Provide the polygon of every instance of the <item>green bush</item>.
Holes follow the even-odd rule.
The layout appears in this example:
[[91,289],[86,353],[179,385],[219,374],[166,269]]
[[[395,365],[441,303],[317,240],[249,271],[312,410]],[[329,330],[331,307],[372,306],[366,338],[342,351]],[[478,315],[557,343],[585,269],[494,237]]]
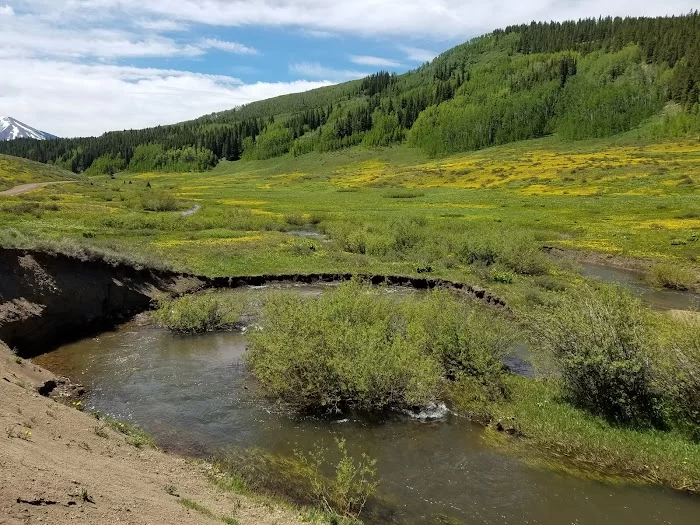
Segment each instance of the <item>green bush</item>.
[[447,290],[435,290],[424,299],[408,305],[408,315],[407,332],[409,340],[424,352],[433,357],[440,363],[443,376],[451,380],[457,380],[467,377],[476,381],[489,393],[491,398],[499,397],[505,393],[503,380],[504,374],[504,359],[512,349],[516,340],[515,333],[506,322],[498,318],[488,310],[477,308],[468,308]]
[[444,390],[443,378],[455,378],[465,375],[477,378],[479,383],[500,393],[500,380],[503,369],[501,358],[511,339],[492,314],[469,308],[446,291],[433,291],[425,299],[402,300],[357,282],[349,282],[317,298],[300,297],[293,294],[279,293],[269,296],[263,309],[260,329],[250,334],[251,347],[247,357],[253,374],[259,379],[267,393],[302,410],[341,410],[348,407],[370,410],[422,407],[437,401]]
[[319,446],[311,454],[296,453],[297,458],[308,470],[312,495],[317,505],[325,507],[330,511],[352,519],[359,518],[369,498],[375,494],[378,486],[376,460],[369,457],[363,453],[359,461],[354,460],[348,453],[345,440],[336,438],[336,444],[341,457],[335,465],[331,465],[335,478],[327,478],[323,472],[328,469],[327,465],[326,450]]
[[244,308],[242,299],[231,294],[219,293],[207,293],[199,295],[187,295],[177,299],[164,299],[159,302],[157,310],[153,314],[156,321],[159,325],[174,331],[182,333],[199,333],[230,328],[239,320]]
[[653,285],[664,288],[684,291],[690,289],[697,281],[696,277],[691,271],[681,267],[676,264],[658,264],[652,268],[650,273],[649,278]]
[[680,318],[667,318],[661,329],[661,342],[659,346],[659,352],[654,361],[658,388],[665,400],[665,405],[673,424],[687,431],[696,441],[700,441],[700,318],[696,312],[683,312]]
[[160,212],[165,211],[176,211],[178,207],[178,203],[174,196],[164,191],[151,189],[148,189],[141,199],[141,205],[144,210]]
[[604,287],[598,290],[585,288],[564,296],[555,304],[538,309],[529,317],[533,346],[544,358],[551,358],[561,375],[570,400],[577,406],[617,423],[647,424],[660,422],[659,401],[653,390],[651,360],[654,338],[649,315],[638,300],[622,290],[614,287]]
[[396,406],[423,406],[435,401],[440,391],[440,370],[436,362],[407,341],[404,332],[405,321],[395,301],[357,283],[348,283],[318,298],[304,298],[294,294],[282,293],[270,295],[264,307],[260,329],[250,334],[251,347],[247,357],[253,373],[261,382],[267,393],[304,410],[342,409],[350,405],[358,408],[379,410]]

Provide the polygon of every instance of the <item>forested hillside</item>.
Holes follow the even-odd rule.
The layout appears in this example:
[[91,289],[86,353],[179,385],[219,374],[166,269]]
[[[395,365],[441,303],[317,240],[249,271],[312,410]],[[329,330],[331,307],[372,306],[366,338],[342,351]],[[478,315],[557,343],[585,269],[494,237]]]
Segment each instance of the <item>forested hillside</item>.
[[675,136],[700,132],[700,15],[697,11],[686,16],[667,18],[604,18],[561,23],[535,23],[498,30],[447,51],[430,63],[401,76],[380,72],[365,79],[303,93],[274,98],[180,124],[135,131],[111,132],[100,137],[43,141],[24,139],[0,144],[0,152],[54,164],[75,172],[112,173],[119,171],[191,171],[211,168],[221,159],[263,159],[288,154],[299,155],[315,151],[329,151],[357,145],[382,146],[405,141],[434,155],[470,150],[557,133],[570,140],[608,136],[628,131],[666,108],[664,116],[651,131],[658,136]]

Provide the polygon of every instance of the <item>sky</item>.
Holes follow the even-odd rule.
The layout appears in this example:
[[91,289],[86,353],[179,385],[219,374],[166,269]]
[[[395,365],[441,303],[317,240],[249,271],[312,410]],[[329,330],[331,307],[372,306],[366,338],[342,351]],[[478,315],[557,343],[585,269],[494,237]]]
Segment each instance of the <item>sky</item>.
[[697,0],[481,0],[197,0],[0,0],[0,116],[11,116],[31,126],[63,137],[99,135],[106,131],[137,128],[178,122],[278,95],[302,91],[354,79],[381,70],[405,73],[448,49],[471,38],[511,24],[601,16],[653,16],[686,13],[698,7]]

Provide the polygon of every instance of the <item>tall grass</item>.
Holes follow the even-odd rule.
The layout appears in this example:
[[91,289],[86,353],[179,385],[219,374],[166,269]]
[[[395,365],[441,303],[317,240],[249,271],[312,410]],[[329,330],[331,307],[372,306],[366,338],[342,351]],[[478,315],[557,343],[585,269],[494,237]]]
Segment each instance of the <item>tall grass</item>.
[[350,454],[344,440],[336,440],[336,450],[330,451],[318,443],[310,453],[296,452],[293,457],[274,454],[257,449],[231,449],[219,456],[214,463],[212,478],[221,489],[243,493],[248,492],[282,500],[306,509],[301,513],[322,518],[322,522],[346,525],[362,525],[358,519],[367,517],[372,523],[385,523],[376,519],[377,514],[386,514],[392,511],[377,497],[378,475],[375,460],[364,454],[357,458]]

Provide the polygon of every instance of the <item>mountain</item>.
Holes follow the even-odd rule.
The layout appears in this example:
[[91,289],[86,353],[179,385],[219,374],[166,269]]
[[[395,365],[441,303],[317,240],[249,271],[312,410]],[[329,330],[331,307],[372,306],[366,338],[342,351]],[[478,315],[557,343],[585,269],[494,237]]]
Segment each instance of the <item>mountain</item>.
[[564,22],[538,22],[496,30],[446,51],[432,61],[402,75],[379,72],[364,79],[265,100],[175,125],[107,133],[99,137],[38,141],[32,138],[0,142],[0,153],[52,164],[77,173],[106,174],[121,171],[197,171],[214,166],[219,160],[258,159],[330,151],[351,147],[376,147],[405,142],[432,155],[445,155],[555,134],[568,141],[608,137],[634,130],[659,138],[700,134],[700,11],[683,16],[648,18],[595,18]]
[[0,117],[0,141],[8,141],[23,138],[27,138],[39,140],[43,140],[57,138],[56,136],[29,126],[9,116],[7,117]]

